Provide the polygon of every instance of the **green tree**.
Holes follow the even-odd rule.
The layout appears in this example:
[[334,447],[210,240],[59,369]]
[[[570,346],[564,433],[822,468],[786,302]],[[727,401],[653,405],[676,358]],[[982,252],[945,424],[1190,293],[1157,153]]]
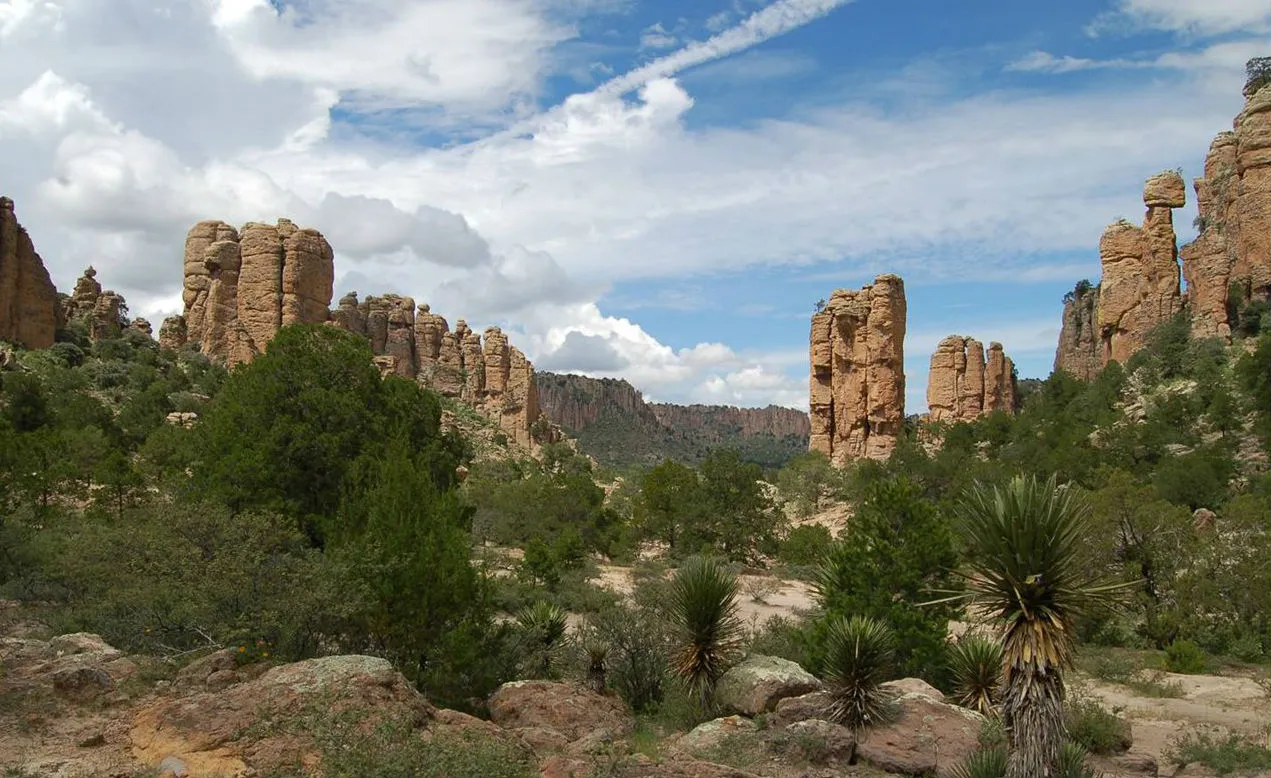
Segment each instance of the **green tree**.
[[815,584],[816,599],[826,615],[813,630],[812,641],[823,648],[813,650],[813,656],[824,656],[825,629],[829,620],[839,616],[869,616],[890,626],[895,634],[896,664],[902,674],[927,678],[939,685],[946,685],[944,653],[945,637],[953,609],[947,605],[921,606],[932,598],[932,590],[950,590],[953,580],[950,570],[958,563],[951,528],[930,502],[923,498],[915,484],[901,475],[870,485],[849,526],[840,535],[820,569]]
[[676,550],[684,537],[703,522],[706,511],[704,493],[696,471],[690,467],[667,459],[647,472],[641,482],[641,493],[635,508],[635,521],[646,535],[660,539]]
[[736,577],[727,571],[718,561],[708,558],[692,557],[677,571],[671,585],[671,607],[678,634],[672,668],[694,695],[701,711],[708,712],[712,709],[715,684],[727,669],[740,649],[741,623],[738,617]]
[[772,552],[777,521],[775,506],[761,484],[762,472],[758,465],[743,461],[735,449],[722,448],[711,450],[699,467],[705,499],[706,519],[700,533],[702,542],[718,547],[728,558],[746,561],[753,559],[761,548]]

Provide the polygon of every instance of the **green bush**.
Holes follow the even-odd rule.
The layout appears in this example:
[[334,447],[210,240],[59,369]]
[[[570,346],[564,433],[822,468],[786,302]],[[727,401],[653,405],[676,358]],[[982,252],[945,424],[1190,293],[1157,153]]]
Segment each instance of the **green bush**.
[[1165,653],[1165,667],[1172,672],[1186,674],[1200,674],[1206,671],[1208,657],[1202,648],[1190,640],[1177,640],[1167,647]]
[[1226,775],[1238,771],[1264,771],[1271,767],[1271,751],[1264,745],[1250,741],[1235,733],[1230,733],[1223,739],[1202,731],[1186,732],[1170,744],[1169,757],[1179,765],[1202,764],[1212,769],[1220,775]]
[[1079,744],[1091,753],[1100,754],[1113,754],[1125,752],[1132,744],[1131,728],[1129,722],[1102,707],[1095,699],[1074,696],[1068,703],[1065,710],[1065,724],[1070,740]]
[[817,524],[808,524],[793,528],[779,546],[778,559],[788,565],[805,566],[818,564],[824,560],[830,550],[833,541],[830,531],[825,526]]

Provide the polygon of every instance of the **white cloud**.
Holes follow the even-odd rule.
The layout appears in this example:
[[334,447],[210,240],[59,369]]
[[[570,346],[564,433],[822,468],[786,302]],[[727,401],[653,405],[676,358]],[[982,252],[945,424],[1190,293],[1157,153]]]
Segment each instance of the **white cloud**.
[[643,29],[641,34],[640,43],[640,49],[663,49],[673,47],[679,43],[679,38],[665,29],[660,22]]
[[1118,0],[1115,9],[1096,18],[1087,28],[1088,34],[1097,35],[1108,31],[1150,29],[1170,31],[1196,36],[1213,35],[1231,32],[1265,32],[1271,30],[1271,6],[1263,0]]
[[1152,63],[1121,59],[1098,60],[1068,56],[1056,56],[1044,51],[1034,51],[1024,57],[1007,65],[1005,69],[1009,71],[1063,73],[1092,69],[1138,67],[1151,67]]

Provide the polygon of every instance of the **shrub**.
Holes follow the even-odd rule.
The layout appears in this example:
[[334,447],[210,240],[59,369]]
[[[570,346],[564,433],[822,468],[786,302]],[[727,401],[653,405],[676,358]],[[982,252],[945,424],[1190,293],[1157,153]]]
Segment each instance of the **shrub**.
[[985,716],[992,716],[998,699],[998,688],[1003,668],[1003,649],[1000,643],[980,635],[967,634],[951,646],[949,652],[949,667],[952,675],[955,701],[960,705],[975,710]]
[[1068,701],[1065,712],[1065,724],[1069,739],[1092,753],[1101,754],[1113,754],[1125,752],[1132,743],[1130,723],[1111,712],[1105,709],[1094,699],[1075,696]]
[[1165,667],[1172,672],[1186,674],[1199,674],[1205,672],[1207,664],[1207,656],[1202,648],[1190,640],[1177,640],[1167,647],[1165,653]]
[[824,560],[832,545],[833,540],[829,529],[820,524],[808,524],[793,528],[779,546],[778,559],[785,564],[798,566],[819,564]]
[[1192,731],[1184,734],[1170,744],[1169,757],[1181,766],[1198,763],[1213,769],[1221,776],[1237,771],[1264,771],[1271,767],[1271,752],[1266,746],[1249,741],[1235,733],[1229,733],[1225,739],[1219,739],[1207,732]]
[[649,608],[618,603],[588,617],[593,636],[607,647],[606,664],[608,682],[635,712],[647,712],[662,702],[668,668],[666,658],[670,646],[665,621]]

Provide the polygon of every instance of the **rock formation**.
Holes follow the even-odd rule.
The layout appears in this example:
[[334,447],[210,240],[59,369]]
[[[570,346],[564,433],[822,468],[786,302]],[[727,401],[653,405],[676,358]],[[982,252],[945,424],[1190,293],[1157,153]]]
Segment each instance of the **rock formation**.
[[[188,232],[185,246],[183,295],[185,328],[184,340],[198,342],[203,353],[231,364],[248,361],[263,349],[280,327],[294,323],[319,323],[327,321],[334,277],[333,250],[317,230],[299,228],[287,219],[279,219],[276,226],[249,222],[240,232],[221,221],[202,221]],[[180,341],[178,321],[168,326],[170,344]]]
[[541,416],[532,364],[519,349],[509,344],[506,336],[497,326],[486,329],[483,337],[470,329],[464,320],[458,320],[452,333],[445,318],[433,313],[427,304],[417,306],[412,298],[398,295],[370,296],[359,302],[356,291],[343,296],[331,317],[333,325],[367,338],[382,372],[417,380],[445,396],[460,398],[494,421],[509,438],[527,449],[538,443],[530,429]]
[[927,401],[930,421],[972,421],[980,416],[999,410],[1012,414],[1015,410],[1015,380],[1013,363],[1004,353],[1001,343],[990,343],[987,364],[983,344],[975,339],[952,334],[941,341],[931,358],[927,392]]
[[1198,238],[1180,250],[1194,337],[1230,337],[1233,324],[1227,299],[1239,305],[1254,299],[1266,299],[1271,288],[1271,84],[1255,90],[1247,89],[1245,106],[1234,122],[1234,130],[1217,134],[1205,159],[1203,176],[1193,181],[1198,203]]
[[17,221],[13,201],[6,197],[0,197],[0,340],[11,341],[30,349],[47,348],[54,343],[55,334],[61,323],[61,312],[56,289],[27,232]]
[[186,317],[178,315],[165,318],[160,327],[158,341],[161,349],[178,350],[188,342]]
[[906,326],[906,304],[902,279],[894,275],[881,275],[860,290],[835,290],[824,309],[812,316],[810,347],[811,376],[810,381],[810,449],[824,452],[838,467],[861,457],[888,459],[902,430],[904,411],[903,343]]
[[1054,366],[1054,370],[1063,370],[1083,380],[1091,380],[1102,368],[1101,345],[1097,321],[1098,317],[1099,287],[1082,283],[1065,298],[1060,336]]
[[77,281],[72,294],[62,301],[63,320],[67,322],[80,321],[87,327],[89,338],[95,340],[116,337],[126,328],[132,327],[126,316],[127,306],[122,296],[111,290],[103,291],[101,284],[96,279],[96,270],[90,265]]

